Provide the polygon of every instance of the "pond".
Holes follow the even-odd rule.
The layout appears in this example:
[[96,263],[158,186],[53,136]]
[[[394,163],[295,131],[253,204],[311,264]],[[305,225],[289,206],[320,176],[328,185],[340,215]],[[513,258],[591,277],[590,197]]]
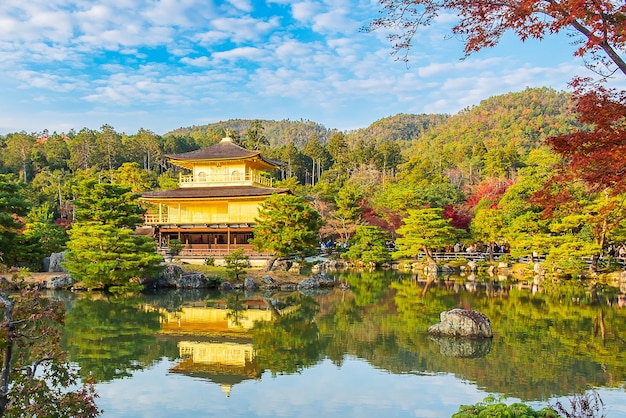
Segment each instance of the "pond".
[[[626,314],[619,289],[598,287],[592,294],[576,281],[557,291],[535,291],[527,285],[493,280],[468,281],[464,278],[445,278],[428,284],[419,278],[386,272],[341,273],[351,288],[304,293],[215,293],[195,291],[148,293],[132,298],[107,298],[99,294],[54,293],[54,297],[62,298],[68,310],[63,341],[73,361],[97,380],[98,404],[104,411],[104,417],[381,417],[450,417],[461,405],[480,402],[488,395],[505,396],[508,402],[523,400],[537,408],[594,389],[605,403],[606,417],[626,417],[626,327]],[[424,331],[439,320],[439,312],[457,307],[470,308],[484,312],[492,321],[494,340],[460,346],[429,338]]]

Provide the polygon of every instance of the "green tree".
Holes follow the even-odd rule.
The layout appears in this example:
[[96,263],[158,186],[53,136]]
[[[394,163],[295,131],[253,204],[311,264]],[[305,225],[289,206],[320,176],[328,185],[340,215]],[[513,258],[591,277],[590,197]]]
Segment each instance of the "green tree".
[[509,405],[490,396],[483,401],[473,405],[462,405],[457,413],[453,414],[451,418],[465,418],[494,417],[529,418],[533,417],[542,418],[557,418],[560,416],[554,409],[547,407],[540,410],[536,410],[525,404],[517,402]]
[[23,195],[23,189],[20,183],[18,183],[12,175],[0,174],[0,261],[7,263],[11,263],[11,253],[14,241],[19,231],[23,224],[20,220],[20,217],[26,215],[28,211],[28,204]]
[[323,222],[318,212],[311,208],[309,204],[302,197],[293,195],[280,195],[274,194],[266,199],[261,205],[253,232],[255,237],[250,241],[257,250],[271,251],[278,257],[294,256],[303,257],[314,253],[319,243],[318,232]]
[[347,184],[340,189],[335,197],[336,210],[335,215],[338,217],[353,221],[357,221],[361,219],[363,212],[362,202],[364,198],[362,191],[359,188],[352,184]]
[[60,252],[64,249],[67,238],[65,231],[54,223],[53,215],[48,204],[44,203],[42,206],[32,209],[27,216],[25,227],[21,235],[18,236],[14,250],[14,257],[16,261],[23,265],[25,265],[36,271],[41,270],[43,258],[55,252]]
[[347,167],[347,163],[350,150],[343,133],[339,132],[333,134],[330,138],[328,142],[327,149],[332,158],[335,167],[341,171],[342,171]]
[[360,261],[366,265],[379,265],[388,261],[391,259],[390,253],[386,246],[386,242],[389,238],[387,234],[379,228],[375,226],[358,226],[354,235],[350,240],[350,246],[348,251],[341,256],[352,261]]
[[66,199],[65,192],[65,186],[70,176],[70,173],[66,171],[58,170],[51,171],[48,167],[44,167],[34,178],[31,184],[31,188],[37,195],[36,197],[39,202],[46,202],[53,208],[58,211],[60,211],[64,204]]
[[2,356],[2,370],[0,374],[0,417],[40,417],[44,418],[67,417],[87,418],[99,416],[100,412],[95,403],[95,394],[89,378],[81,388],[78,372],[61,349],[61,328],[65,312],[60,302],[44,297],[37,291],[22,289],[18,293],[12,292],[10,298],[5,289],[0,292],[0,308],[3,312],[0,330],[0,352]]
[[70,152],[68,146],[68,137],[63,134],[58,134],[55,132],[47,138],[43,146],[48,168],[52,171],[59,170],[68,170],[68,161],[70,158]]
[[245,147],[251,150],[259,150],[266,146],[269,146],[269,141],[265,135],[263,125],[261,120],[254,120],[251,126],[245,133],[245,141],[244,143]]
[[115,183],[125,186],[130,188],[132,192],[143,192],[152,188],[154,181],[152,174],[149,171],[141,169],[138,163],[134,162],[125,162],[114,172],[113,176]]
[[449,219],[443,218],[443,209],[437,208],[426,208],[428,209],[408,210],[408,216],[403,219],[404,224],[396,231],[400,237],[396,239],[398,250],[395,254],[397,256],[404,256],[412,258],[421,251],[425,254],[430,264],[436,264],[432,256],[432,249],[444,247],[448,245],[452,245],[461,237],[465,234],[465,231],[457,229],[451,226]]
[[244,254],[243,248],[239,248],[225,256],[226,268],[230,276],[234,278],[235,280],[239,280],[239,276],[245,273],[248,263],[249,257]]
[[331,157],[317,135],[313,135],[305,144],[303,151],[303,154],[310,158],[311,176],[311,185],[314,186],[319,180],[322,174],[322,170],[326,169],[330,165]]
[[95,151],[96,135],[94,131],[86,128],[84,128],[69,140],[68,146],[70,157],[68,164],[71,170],[75,171],[81,169],[85,170],[90,168],[93,163]]
[[378,146],[375,160],[377,168],[382,171],[384,175],[391,174],[392,179],[399,165],[403,162],[403,159],[400,145],[395,141],[384,141]]
[[5,165],[12,168],[21,174],[24,182],[28,182],[30,178],[30,174],[32,158],[32,152],[36,142],[34,135],[27,134],[24,132],[8,134],[5,143],[5,148],[2,153],[2,157]]
[[153,238],[134,234],[134,229],[143,222],[140,216],[144,211],[137,204],[138,195],[130,192],[129,188],[107,183],[99,183],[94,180],[86,180],[79,184],[77,192],[78,197],[75,201],[76,211],[76,220],[68,232],[70,239],[67,244],[68,250],[64,266],[73,278],[83,282],[87,288],[103,288],[110,291],[119,292],[136,289],[141,287],[131,279],[142,279],[156,275],[161,269],[162,257],[156,253],[156,246]]
[[[129,159],[135,162],[148,171],[152,170],[159,162],[162,155],[163,139],[159,136],[152,132],[141,128],[135,135],[122,137],[122,142],[126,150],[124,154],[127,160]],[[172,153],[180,152],[176,150]]]
[[471,232],[474,240],[482,242],[488,246],[490,260],[493,261],[494,244],[503,240],[506,224],[503,213],[501,210],[493,208],[484,208],[477,211],[471,223]]
[[94,165],[100,168],[111,172],[119,166],[121,157],[121,151],[125,148],[122,146],[121,135],[114,130],[114,128],[106,124],[101,127],[100,132],[96,132],[96,136],[95,147],[96,145],[95,156],[96,160]]

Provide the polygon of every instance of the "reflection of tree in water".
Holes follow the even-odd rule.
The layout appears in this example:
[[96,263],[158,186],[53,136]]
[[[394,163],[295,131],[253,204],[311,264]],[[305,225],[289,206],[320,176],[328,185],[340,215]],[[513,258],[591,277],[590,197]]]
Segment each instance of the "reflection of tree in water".
[[[404,280],[393,284],[388,294],[372,305],[362,306],[355,301],[348,299],[337,305],[333,311],[317,320],[322,334],[330,335],[327,353],[335,361],[340,361],[342,352],[366,359],[373,365],[397,373],[453,373],[463,379],[475,382],[488,391],[528,400],[538,400],[553,395],[567,395],[584,391],[588,385],[617,386],[626,379],[626,366],[620,358],[626,344],[617,333],[626,318],[626,310],[602,308],[588,297],[572,298],[568,290],[566,300],[561,293],[551,296],[513,288],[505,292],[468,292],[461,286],[450,286],[446,283],[431,283],[428,292],[423,292],[425,284]],[[439,313],[456,307],[470,307],[486,314],[492,320],[495,336],[490,350],[485,350],[485,356],[477,358],[457,358],[441,353],[440,345],[428,339],[424,331],[439,320]]]
[[141,310],[138,299],[132,298],[91,299],[85,298],[77,301],[66,317],[64,341],[71,359],[80,365],[82,373],[91,375],[98,381],[105,381],[130,376],[133,371],[142,369],[152,364],[161,357],[160,347],[156,342],[155,333],[160,329],[159,312]]
[[169,312],[174,312],[179,311],[181,307],[188,303],[192,303],[206,299],[211,296],[220,295],[217,291],[205,289],[184,289],[170,290],[172,289],[162,290],[153,290],[142,292],[142,301],[155,308],[161,308]]
[[252,330],[256,359],[261,369],[271,371],[273,375],[295,373],[316,363],[322,359],[325,346],[325,341],[319,338],[319,330],[314,319],[319,310],[319,305],[313,298],[298,294],[289,296],[284,302],[285,309],[281,310],[277,309],[272,302],[268,302],[272,308],[275,315],[275,322],[257,322]]
[[398,275],[391,272],[383,271],[361,271],[342,274],[342,279],[351,286],[352,293],[354,294],[356,303],[360,306],[366,306],[376,303],[388,293],[389,285],[393,279],[397,279]]
[[236,326],[241,326],[242,322],[241,321],[246,319],[244,312],[247,308],[240,300],[240,292],[236,292],[227,296],[226,307],[229,311],[227,314],[227,318]]

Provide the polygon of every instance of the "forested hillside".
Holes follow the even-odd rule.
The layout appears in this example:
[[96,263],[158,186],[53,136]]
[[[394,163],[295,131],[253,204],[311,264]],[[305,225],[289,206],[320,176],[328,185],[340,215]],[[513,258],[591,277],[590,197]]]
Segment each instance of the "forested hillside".
[[349,144],[353,145],[361,141],[365,143],[391,141],[409,141],[419,137],[437,126],[445,123],[449,116],[441,114],[397,114],[397,115],[384,118],[373,122],[370,126],[347,133],[346,138]]
[[425,163],[437,169],[440,174],[444,174],[473,183],[484,177],[495,177],[510,176],[530,150],[534,149],[541,145],[546,138],[571,132],[579,127],[571,110],[570,94],[546,88],[536,88],[489,98],[477,106],[465,109],[457,114],[434,126],[414,141],[406,154],[412,167],[416,167]]

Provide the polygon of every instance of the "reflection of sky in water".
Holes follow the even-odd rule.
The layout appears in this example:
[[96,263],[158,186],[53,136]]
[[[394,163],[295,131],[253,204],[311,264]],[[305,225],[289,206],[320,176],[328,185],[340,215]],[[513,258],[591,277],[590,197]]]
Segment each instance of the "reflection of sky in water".
[[[181,375],[168,374],[168,370],[174,363],[164,360],[154,367],[134,374],[132,379],[115,380],[98,386],[98,405],[105,410],[104,417],[143,417],[147,418],[172,417],[309,417],[313,418],[332,417],[448,417],[457,412],[460,404],[471,404],[483,400],[487,394],[474,386],[446,374],[425,376],[409,375],[396,375],[373,368],[367,362],[347,357],[342,367],[337,367],[327,360],[298,374],[273,377],[266,372],[259,381],[249,380],[234,386],[228,398],[219,385],[208,381]],[[613,390],[601,389],[599,393],[605,403],[607,418],[626,418],[626,395],[623,389]],[[532,406],[536,408],[544,407],[546,403],[533,402]]]
[[374,368],[364,361],[348,357],[340,368],[327,360],[298,374],[273,377],[266,372],[259,381],[251,380],[235,385],[228,398],[218,384],[185,376],[168,374],[168,369],[174,364],[164,360],[152,368],[134,374],[132,379],[117,380],[98,386],[98,405],[105,410],[104,417],[208,417],[212,416],[231,417],[385,417],[449,417],[463,404],[471,404],[482,400],[487,395],[470,384],[460,381],[450,375],[418,376],[414,375],[395,375]]

